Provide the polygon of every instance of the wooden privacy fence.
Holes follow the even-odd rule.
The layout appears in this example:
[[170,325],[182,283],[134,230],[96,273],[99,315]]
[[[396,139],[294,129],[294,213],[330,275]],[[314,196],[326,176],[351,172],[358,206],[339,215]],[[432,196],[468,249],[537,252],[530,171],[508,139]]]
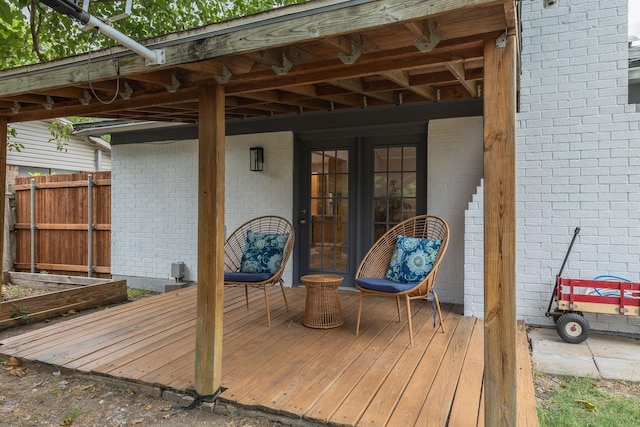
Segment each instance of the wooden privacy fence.
[[87,173],[17,178],[14,184],[16,217],[14,228],[16,236],[16,255],[14,267],[15,271],[44,272],[67,275],[83,275],[99,277],[110,277],[111,199],[111,172],[96,172],[91,174]]

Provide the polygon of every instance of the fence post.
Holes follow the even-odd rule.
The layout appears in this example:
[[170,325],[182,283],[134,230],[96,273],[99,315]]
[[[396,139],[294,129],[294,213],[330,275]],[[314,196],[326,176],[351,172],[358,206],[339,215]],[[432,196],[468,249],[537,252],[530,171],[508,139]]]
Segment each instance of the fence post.
[[[15,225],[15,194],[8,189],[5,195],[5,214],[4,225],[3,248],[4,246],[2,266],[3,273],[7,271],[12,271],[14,268],[16,253],[16,241],[14,225]],[[3,283],[9,282],[3,278]]]
[[93,224],[92,220],[93,206],[93,188],[94,182],[92,178],[92,174],[88,174],[88,193],[87,197],[88,217],[88,236],[87,240],[88,244],[87,261],[88,270],[87,275],[88,277],[92,277],[92,272],[93,243]]
[[36,230],[35,213],[35,193],[36,187],[35,179],[32,178],[30,182],[30,272],[35,274],[35,234]]

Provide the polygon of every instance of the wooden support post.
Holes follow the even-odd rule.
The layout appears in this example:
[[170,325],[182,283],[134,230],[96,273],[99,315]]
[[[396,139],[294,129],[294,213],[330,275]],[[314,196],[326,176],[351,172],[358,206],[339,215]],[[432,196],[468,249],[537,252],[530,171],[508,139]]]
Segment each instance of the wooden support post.
[[484,344],[485,375],[485,426],[517,426],[517,372],[516,347],[517,327],[516,323],[515,240],[516,226],[515,209],[516,179],[515,132],[517,67],[516,63],[517,39],[515,35],[508,35],[504,43],[498,43],[494,40],[486,41],[484,47],[484,286],[485,339]]
[[[3,190],[0,199],[0,226],[5,226],[5,216],[6,194],[7,186],[6,182],[7,160],[8,125],[8,121],[6,117],[0,117],[0,180]],[[4,266],[4,259],[5,249],[10,253],[10,247],[4,247],[4,243],[0,243],[0,263]]]
[[199,152],[198,175],[198,266],[195,377],[194,384],[196,392],[202,396],[209,396],[216,393],[221,385],[222,357],[223,312],[224,226],[225,130],[225,95],[223,86],[214,84],[205,84],[200,87],[199,98]]

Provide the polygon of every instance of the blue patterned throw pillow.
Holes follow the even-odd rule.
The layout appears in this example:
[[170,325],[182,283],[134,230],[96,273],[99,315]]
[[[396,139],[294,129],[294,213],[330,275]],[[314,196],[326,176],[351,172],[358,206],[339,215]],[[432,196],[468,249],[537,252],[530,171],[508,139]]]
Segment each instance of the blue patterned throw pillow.
[[400,283],[416,283],[420,282],[426,277],[433,267],[434,262],[436,261],[439,249],[442,244],[442,240],[425,239],[402,236],[398,236],[395,247],[385,279]]
[[240,271],[246,273],[276,273],[282,264],[284,250],[289,234],[287,233],[267,233],[248,231],[247,233],[245,246],[241,261],[241,266]]

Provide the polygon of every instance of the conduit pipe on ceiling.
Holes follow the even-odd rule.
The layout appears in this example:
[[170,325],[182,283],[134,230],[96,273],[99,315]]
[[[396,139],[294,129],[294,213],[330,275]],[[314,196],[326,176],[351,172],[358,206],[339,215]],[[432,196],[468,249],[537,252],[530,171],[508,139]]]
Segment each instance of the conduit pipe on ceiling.
[[48,6],[55,11],[61,14],[68,16],[83,25],[82,30],[84,31],[95,28],[106,36],[112,39],[135,52],[145,58],[147,65],[161,64],[165,64],[165,51],[162,49],[151,50],[100,20],[94,17],[71,0],[40,0],[40,2]]

